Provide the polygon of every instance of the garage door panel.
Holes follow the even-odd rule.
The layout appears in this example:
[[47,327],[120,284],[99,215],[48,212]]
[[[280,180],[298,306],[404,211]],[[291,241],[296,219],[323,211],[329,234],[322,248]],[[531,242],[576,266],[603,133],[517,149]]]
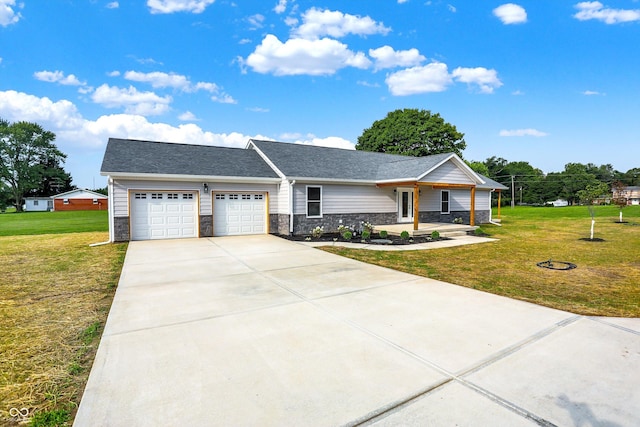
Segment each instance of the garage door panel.
[[131,232],[132,240],[140,240],[197,237],[197,220],[197,201],[193,193],[157,192],[151,193],[135,192],[131,200]]
[[218,236],[227,235],[256,234],[264,234],[266,231],[266,199],[263,194],[237,193],[227,193],[223,194],[215,194],[214,199],[214,235]]

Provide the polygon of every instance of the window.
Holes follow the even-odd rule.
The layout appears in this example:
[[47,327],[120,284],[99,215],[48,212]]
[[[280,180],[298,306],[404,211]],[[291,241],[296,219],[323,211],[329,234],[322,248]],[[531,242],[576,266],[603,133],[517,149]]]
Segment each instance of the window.
[[306,200],[307,217],[322,217],[322,207],[321,209],[322,201],[322,187],[318,186],[306,186]]
[[223,200],[225,199],[225,195],[223,194],[216,194],[215,197],[216,200]]
[[34,200],[33,204],[34,206],[38,206],[39,205],[39,201],[38,200]]
[[238,194],[230,194],[229,196],[229,200],[238,200]]
[[69,204],[69,200],[68,198],[64,198],[63,200],[63,204],[67,205]]
[[441,213],[444,214],[449,214],[450,212],[450,198],[449,190],[441,190]]
[[[183,193],[182,196],[183,200],[192,200],[193,198],[193,193]],[[177,199],[177,194],[176,197]]]
[[251,195],[247,194],[242,194],[242,200],[249,200],[251,199]]
[[93,203],[94,205],[98,204],[98,199],[96,198],[93,199]]
[[163,194],[161,193],[151,193],[151,199],[163,199]]
[[169,193],[167,196],[168,199],[171,200],[175,199],[177,200],[179,198],[177,193]]
[[261,194],[257,194],[259,195],[254,195],[254,199],[257,200],[263,200],[263,195]]

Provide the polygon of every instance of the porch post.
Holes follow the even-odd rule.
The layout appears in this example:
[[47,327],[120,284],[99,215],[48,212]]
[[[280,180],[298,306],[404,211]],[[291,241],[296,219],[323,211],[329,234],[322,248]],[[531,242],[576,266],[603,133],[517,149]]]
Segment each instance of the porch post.
[[414,184],[413,199],[413,227],[414,231],[417,231],[419,227],[419,187],[417,183]]
[[476,190],[475,186],[472,186],[470,191],[471,195],[470,217],[470,225],[473,226],[475,225],[475,194]]

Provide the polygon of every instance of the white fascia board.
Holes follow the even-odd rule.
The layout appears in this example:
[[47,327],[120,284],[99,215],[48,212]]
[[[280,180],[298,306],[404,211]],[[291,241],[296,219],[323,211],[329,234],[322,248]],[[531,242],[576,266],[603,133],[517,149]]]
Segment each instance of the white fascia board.
[[485,181],[478,176],[467,164],[454,153],[451,153],[450,155],[438,163],[433,167],[421,175],[416,179],[419,181],[423,179],[423,178],[441,166],[448,161],[451,160],[471,179],[475,182],[481,184],[485,184]]
[[350,180],[331,178],[300,177],[288,177],[287,179],[290,181],[297,181],[301,183],[305,183],[324,184],[322,183],[331,184],[337,184],[360,185],[376,185],[379,181],[371,180]]
[[254,141],[250,139],[247,145],[246,149],[252,149],[256,151],[259,155],[268,165],[270,167],[274,170],[275,173],[283,179],[287,179],[286,175],[276,167],[276,166],[257,146],[252,142]]
[[133,179],[159,181],[163,180],[174,181],[183,181],[222,182],[245,183],[254,183],[258,184],[263,183],[278,183],[282,182],[282,178],[249,177],[223,176],[184,175],[170,174],[158,174],[136,173],[102,172],[101,175],[110,177],[114,179]]

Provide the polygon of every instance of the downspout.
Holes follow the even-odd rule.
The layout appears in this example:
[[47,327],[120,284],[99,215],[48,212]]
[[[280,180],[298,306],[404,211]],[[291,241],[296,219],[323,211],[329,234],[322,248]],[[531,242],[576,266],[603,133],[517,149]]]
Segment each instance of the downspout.
[[289,227],[289,231],[292,236],[294,229],[293,225],[294,217],[293,205],[294,201],[293,194],[294,186],[296,182],[295,180],[289,182],[289,212],[290,216]]
[[113,208],[113,180],[109,175],[108,180],[108,213],[109,235],[109,240],[104,242],[90,244],[89,246],[92,247],[104,245],[108,244],[113,242],[114,238],[114,221],[113,217],[114,213]]
[[[492,198],[490,195],[490,208],[489,212],[490,214],[489,223],[494,225],[501,226],[503,225],[492,220],[492,215],[491,202]],[[496,189],[492,189],[490,193],[490,194],[496,191],[494,190]]]

